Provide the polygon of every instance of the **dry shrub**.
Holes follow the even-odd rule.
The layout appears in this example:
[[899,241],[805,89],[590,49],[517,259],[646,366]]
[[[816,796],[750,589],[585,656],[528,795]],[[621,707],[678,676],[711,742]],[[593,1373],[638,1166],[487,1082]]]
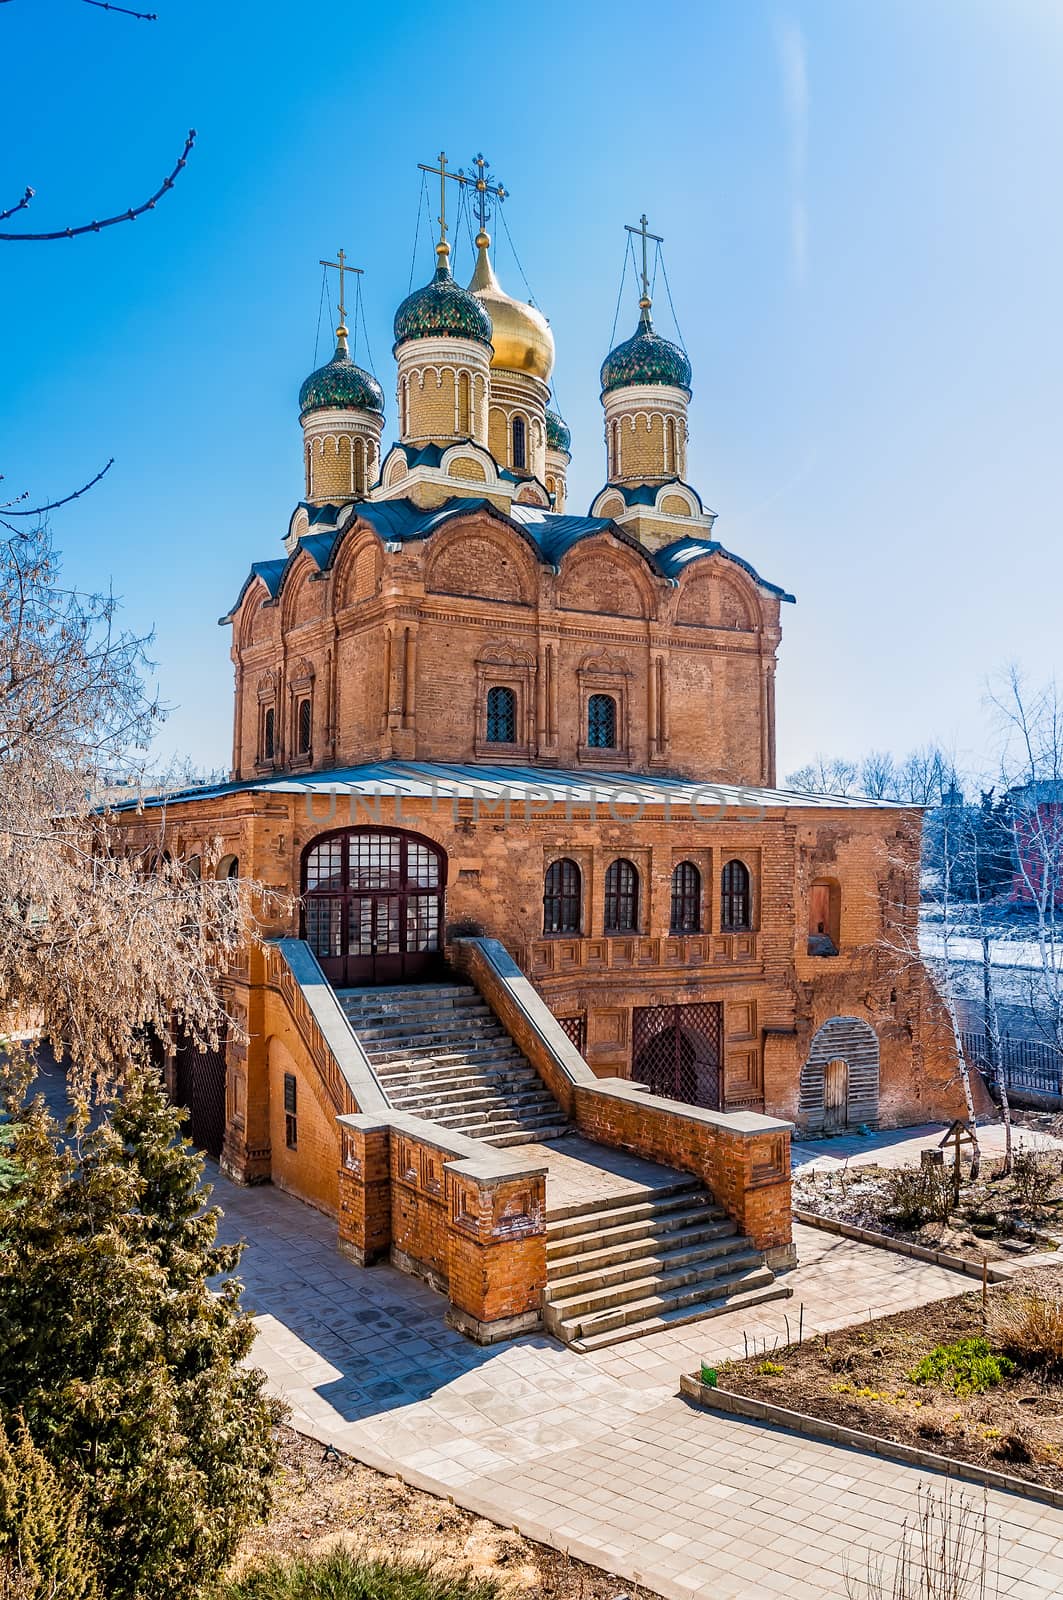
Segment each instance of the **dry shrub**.
[[1024,1365],[1059,1372],[1063,1371],[1063,1295],[1050,1296],[1027,1291],[1006,1296],[992,1309],[990,1321],[994,1343]]
[[1025,1210],[1039,1211],[1048,1203],[1060,1173],[1058,1157],[1029,1149],[1019,1149],[1014,1154],[1011,1178],[1015,1196],[1020,1206]]

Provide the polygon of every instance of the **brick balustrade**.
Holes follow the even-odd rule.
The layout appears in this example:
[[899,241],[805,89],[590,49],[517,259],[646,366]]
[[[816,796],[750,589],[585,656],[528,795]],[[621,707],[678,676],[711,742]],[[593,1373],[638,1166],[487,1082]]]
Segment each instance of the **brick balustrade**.
[[698,1176],[774,1267],[793,1262],[790,1169],[790,1123],[751,1112],[720,1113],[654,1096],[629,1080],[596,1078],[538,994],[498,941],[469,937],[455,942],[457,964],[483,995],[582,1135],[607,1146],[621,1149]]
[[341,1249],[362,1266],[383,1258],[423,1278],[450,1298],[449,1322],[481,1343],[489,1343],[540,1327],[546,1276],[546,1168],[400,1112],[340,1116],[339,1235]]

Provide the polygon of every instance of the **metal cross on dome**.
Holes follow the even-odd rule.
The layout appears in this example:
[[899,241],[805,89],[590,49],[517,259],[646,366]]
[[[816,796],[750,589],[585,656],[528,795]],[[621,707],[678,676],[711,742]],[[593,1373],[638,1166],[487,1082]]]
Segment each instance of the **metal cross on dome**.
[[634,235],[640,236],[642,241],[642,301],[646,303],[643,308],[648,310],[650,303],[647,244],[651,240],[659,244],[663,242],[663,237],[648,232],[648,220],[644,212],[638,226],[625,225],[626,231]]
[[440,242],[445,244],[448,227],[446,220],[446,181],[450,179],[462,186],[471,181],[460,171],[447,171],[447,155],[441,151],[438,158],[439,166],[433,166],[418,162],[419,170],[440,176],[440,213],[438,219],[440,226]]
[[493,174],[488,171],[489,162],[479,152],[472,163],[476,171],[465,176],[464,170],[460,175],[466,182],[472,184],[476,191],[476,200],[480,233],[485,233],[487,221],[490,216],[489,197],[494,196],[500,205],[508,194],[500,182],[496,183]]
[[337,261],[320,260],[319,264],[326,268],[332,268],[338,270],[339,278],[339,323],[341,328],[346,328],[346,318],[344,277],[345,273],[350,272],[362,275],[363,269],[348,265],[344,250],[338,249],[338,257]]

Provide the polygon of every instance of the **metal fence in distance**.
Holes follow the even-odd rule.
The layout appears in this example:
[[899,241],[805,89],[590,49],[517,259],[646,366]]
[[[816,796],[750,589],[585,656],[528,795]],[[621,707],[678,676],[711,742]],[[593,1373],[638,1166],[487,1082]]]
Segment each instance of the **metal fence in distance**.
[[[1063,1053],[1044,1041],[1017,1039],[1006,1036],[1001,1039],[999,1069],[1004,1075],[1009,1091],[1029,1091],[1034,1093],[1063,1096]],[[991,1078],[988,1041],[984,1032],[964,1031],[961,1036],[965,1055],[969,1062]]]

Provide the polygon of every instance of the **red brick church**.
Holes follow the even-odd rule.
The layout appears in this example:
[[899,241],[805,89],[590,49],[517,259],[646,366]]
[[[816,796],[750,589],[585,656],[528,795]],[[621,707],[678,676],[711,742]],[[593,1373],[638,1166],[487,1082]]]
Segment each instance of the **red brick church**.
[[[788,1125],[807,1133],[923,1121],[961,1110],[948,1037],[915,949],[920,813],[894,804],[793,794],[775,786],[775,678],[786,592],[716,537],[716,517],[686,476],[692,369],[684,350],[655,331],[645,275],[634,329],[601,366],[605,479],[585,515],[567,504],[570,432],[550,405],[554,342],[546,318],[499,286],[483,224],[469,286],[452,277],[444,228],[432,277],[395,312],[396,419],[386,445],[379,383],[351,359],[342,307],[335,354],[300,389],[305,488],[276,555],[254,564],[230,612],[235,699],[232,782],[168,798],[126,821],[138,844],[201,860],[221,841],[221,868],[292,892],[297,909],[230,979],[234,1033],[220,1057],[179,1056],[174,1076],[200,1136],[237,1178],[273,1181],[338,1216],[342,1243],[364,1262],[387,1253],[446,1290],[455,1320],[480,1338],[546,1322],[570,1340],[619,1338],[655,1321],[705,1313],[726,1294],[762,1292],[789,1257]],[[585,1283],[552,1193],[552,1153],[593,1146],[674,1172],[675,1280],[619,1299],[601,1214],[582,1227],[600,1272]]]

